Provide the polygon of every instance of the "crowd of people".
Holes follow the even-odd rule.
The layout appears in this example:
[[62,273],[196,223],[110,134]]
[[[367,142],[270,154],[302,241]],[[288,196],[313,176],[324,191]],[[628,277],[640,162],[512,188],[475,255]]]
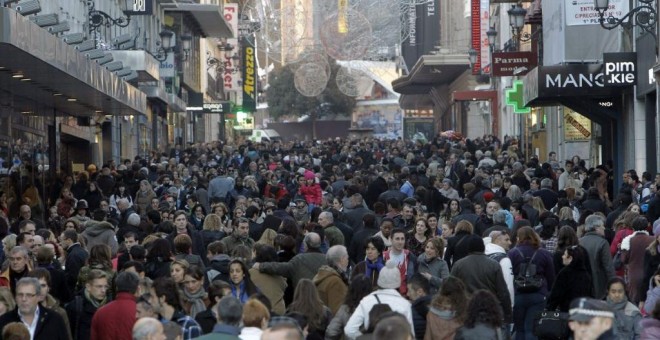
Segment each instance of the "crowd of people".
[[[615,188],[610,165],[589,166],[577,156],[561,162],[553,151],[542,160],[535,156],[525,160],[514,138],[448,139],[440,136],[428,142],[373,139],[231,144],[216,142],[180,147],[121,162],[87,166],[86,171],[63,173],[38,182],[19,168],[0,178],[0,325],[3,339],[386,339],[542,339],[552,337],[582,339],[660,339],[660,194],[660,174],[624,172],[621,187]],[[539,319],[556,314],[553,329],[539,327]]]

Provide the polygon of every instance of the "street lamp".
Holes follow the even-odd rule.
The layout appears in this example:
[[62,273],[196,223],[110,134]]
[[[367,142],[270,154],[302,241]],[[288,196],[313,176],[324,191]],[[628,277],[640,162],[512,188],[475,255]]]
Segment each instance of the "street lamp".
[[632,9],[626,14],[620,18],[614,17],[611,11],[607,17],[604,16],[609,7],[609,0],[594,0],[594,6],[599,15],[599,23],[604,28],[610,30],[620,26],[627,29],[637,26],[656,37],[656,30],[657,12],[656,7],[653,3],[657,0],[638,0],[640,5]]
[[471,69],[474,69],[474,65],[475,65],[477,61],[478,51],[472,47],[468,50],[468,54],[470,66]]
[[126,27],[130,24],[131,17],[126,13],[131,10],[134,2],[134,0],[121,0],[122,11],[127,16],[123,17],[114,18],[107,13],[103,11],[95,10],[95,1],[86,1],[89,5],[89,10],[88,14],[89,20],[89,31],[91,32],[98,29],[102,26],[108,27],[108,28],[113,26]]
[[191,48],[192,40],[192,36],[188,34],[184,35],[183,34],[180,38],[182,43],[182,51],[183,53],[182,60],[187,62]]
[[491,48],[491,50],[494,50],[494,47],[496,42],[496,38],[498,34],[498,33],[494,26],[491,26],[487,32],[486,33],[488,39],[489,45]]
[[166,60],[167,56],[170,51],[172,47],[172,39],[175,33],[170,30],[164,29],[159,33],[160,39],[160,43],[156,43],[160,46],[154,55],[152,52],[146,51],[151,55],[157,60],[162,62]]
[[531,40],[535,36],[539,34],[542,30],[539,28],[531,34],[522,30],[525,24],[525,18],[528,11],[520,5],[514,5],[507,12],[510,18],[510,23],[512,30],[513,35],[513,39],[522,42],[527,42]]

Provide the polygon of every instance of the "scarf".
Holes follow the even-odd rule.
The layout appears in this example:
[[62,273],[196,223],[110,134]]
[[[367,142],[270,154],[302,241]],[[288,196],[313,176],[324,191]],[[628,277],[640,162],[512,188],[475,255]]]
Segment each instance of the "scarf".
[[197,314],[206,310],[206,306],[204,300],[208,296],[204,289],[200,289],[197,293],[190,293],[187,289],[183,289],[183,293],[184,297],[187,301],[191,303],[191,309],[189,315],[193,318],[195,318]]
[[240,296],[239,293],[237,290],[237,286],[235,284],[231,284],[231,290],[232,296],[233,296],[240,300],[241,304],[247,303],[248,297],[246,290],[245,280],[242,280],[238,286],[239,291],[240,290]]
[[84,291],[84,297],[93,305],[95,309],[97,309],[104,305],[106,305],[105,304],[107,300],[107,296],[102,300],[97,300],[89,294],[88,290],[86,288]]
[[611,300],[609,296],[606,299],[607,303],[612,307],[614,311],[617,316],[616,318],[619,319],[619,315],[617,314],[624,312],[624,310],[629,300],[625,299],[622,302],[616,303]]
[[383,258],[379,256],[376,261],[377,262],[373,263],[369,260],[367,259],[365,260],[366,266],[366,268],[365,273],[366,277],[371,278],[372,271],[374,270],[379,273],[381,269],[385,266],[383,262]]

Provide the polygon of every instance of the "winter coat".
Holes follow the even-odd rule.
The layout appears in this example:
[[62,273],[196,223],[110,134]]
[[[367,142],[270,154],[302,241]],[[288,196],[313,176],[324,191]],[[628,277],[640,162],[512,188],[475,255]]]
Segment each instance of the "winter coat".
[[85,241],[87,251],[89,252],[94,245],[103,244],[110,246],[112,253],[112,257],[115,257],[118,250],[118,244],[114,227],[111,223],[104,221],[99,221],[91,220],[87,222],[85,230],[82,232],[82,236]]
[[467,288],[468,293],[472,294],[478,290],[483,289],[487,290],[496,295],[503,309],[505,322],[511,320],[512,312],[511,298],[499,264],[486,256],[485,254],[473,253],[458,261],[451,270],[451,275],[461,279]]
[[463,324],[457,320],[453,311],[441,310],[431,306],[427,315],[426,332],[425,330],[424,340],[453,340],[456,332]]
[[642,320],[642,316],[638,308],[632,303],[626,300],[623,303],[613,304],[608,301],[608,305],[614,310],[615,316],[612,328],[617,339],[622,340],[636,340],[640,338],[641,329],[640,322]]
[[424,296],[419,298],[412,302],[411,308],[412,312],[413,321],[415,337],[420,340],[424,339],[426,330],[427,319],[427,315],[429,311],[429,306],[433,297],[434,296],[428,294]]
[[406,299],[395,289],[380,289],[371,293],[363,298],[350,318],[344,328],[345,335],[350,339],[354,339],[361,335],[360,326],[367,330],[369,327],[369,313],[375,304],[379,303],[388,304],[393,311],[401,313],[408,321],[412,330],[414,330],[412,315],[411,303]]
[[151,205],[151,201],[153,198],[157,198],[155,193],[153,191],[149,191],[145,193],[138,191],[134,200],[134,205],[138,214],[145,217],[148,210],[147,208]]
[[[633,230],[628,228],[624,228],[616,232],[616,233],[610,245],[610,253],[613,258],[619,249],[624,238],[632,234]],[[616,276],[624,277],[625,273],[625,266],[615,271]]]
[[145,275],[149,278],[153,280],[162,277],[170,277],[170,267],[172,262],[170,258],[166,259],[156,258],[154,259],[147,259],[145,266]]
[[507,286],[511,300],[511,304],[514,305],[514,279],[512,262],[511,261],[503,247],[492,243],[487,243],[485,247],[485,254],[489,257],[494,254],[499,254],[496,258],[502,258],[498,261],[502,270],[503,276]]
[[660,339],[660,320],[652,318],[645,318],[640,321],[640,325],[642,329],[641,335],[639,339],[643,340]]
[[443,280],[449,276],[449,271],[447,263],[442,259],[438,257],[433,258],[431,261],[427,261],[426,253],[422,253],[417,259],[417,273],[428,273],[432,275],[430,282],[432,289],[432,293],[438,290]]
[[612,258],[609,252],[609,245],[605,238],[595,232],[588,232],[581,238],[579,242],[587,251],[589,257],[592,273],[592,280],[594,287],[594,298],[599,299],[603,298],[606,294],[606,286],[609,279],[615,276],[614,270],[612,262]]
[[302,195],[307,203],[311,205],[312,204],[317,205],[315,206],[320,206],[322,202],[322,191],[320,185],[317,183],[310,185],[302,185],[299,190],[300,195]]
[[649,287],[647,293],[646,292],[646,297],[644,305],[644,310],[649,314],[653,311],[655,306],[658,301],[660,301],[660,286],[655,286],[652,278],[649,283]]
[[[192,242],[192,254],[199,255],[201,258],[207,254],[206,249],[204,246],[203,238],[199,232],[191,228],[187,228],[186,234],[191,238]],[[174,249],[174,244],[173,239],[178,235],[176,229],[165,238],[170,242],[170,244],[172,249]]]
[[[400,273],[401,279],[401,283],[399,291],[403,296],[407,295],[408,288],[407,285],[407,281],[410,280],[416,271],[416,263],[417,265],[416,257],[410,252],[406,249],[403,250],[404,259],[398,266]],[[383,262],[386,263],[390,258],[390,250],[388,250],[383,252]]]
[[69,303],[65,307],[69,321],[71,333],[74,339],[81,340],[86,340],[91,339],[92,321],[94,315],[98,309],[88,299],[83,296],[77,296]]
[[269,300],[272,306],[272,311],[278,315],[284,315],[286,311],[286,308],[284,300],[284,293],[287,287],[287,283],[283,276],[266,274],[259,271],[253,268],[249,269],[249,271],[251,280],[254,284]]
[[221,280],[226,282],[230,282],[229,271],[229,266],[231,259],[228,255],[224,254],[219,254],[213,256],[210,261],[206,271],[205,279],[207,283],[217,280]]
[[[366,260],[360,262],[356,265],[353,268],[353,270],[351,274],[351,278],[352,278],[359,274],[366,275],[367,263],[365,262],[369,260],[364,259]],[[378,271],[374,270],[373,270],[371,275],[370,280],[374,289],[377,289],[377,284],[379,273]]]
[[256,242],[248,236],[248,237],[243,238],[239,236],[235,233],[233,233],[226,237],[221,240],[225,247],[225,252],[230,255],[236,247],[240,245],[245,245],[251,250]]
[[621,246],[622,252],[621,261],[625,264],[627,269],[628,295],[631,302],[638,305],[641,296],[640,285],[644,276],[644,260],[646,248],[656,239],[645,231],[639,231],[623,239]]
[[75,243],[66,250],[67,252],[64,269],[67,281],[67,285],[71,288],[76,287],[77,282],[79,273],[81,268],[85,265],[89,256],[79,243]]
[[574,260],[570,265],[563,268],[557,275],[546,303],[546,309],[550,311],[558,310],[562,312],[568,312],[570,303],[577,297],[593,297],[593,285],[590,271],[583,265],[576,264]]
[[115,300],[99,308],[95,314],[92,321],[92,338],[101,340],[120,339],[128,339],[132,333],[132,328],[136,320],[135,316],[136,310],[136,300],[134,296],[127,292],[119,292]]
[[[66,327],[62,318],[59,314],[42,306],[38,306],[39,310],[39,319],[37,323],[34,335],[31,339],[36,340],[68,340],[68,332],[63,331]],[[21,318],[18,314],[18,307],[4,314],[0,318],[0,330],[8,324],[12,322],[22,323]]]
[[[526,244],[520,244],[509,251],[508,255],[511,260],[513,268],[513,273],[514,277],[519,273],[521,264],[526,263],[526,257],[530,258],[534,257],[533,262],[536,266],[536,274],[544,278],[543,287],[537,292],[547,296],[554,282],[555,270],[552,255],[549,251],[541,248],[536,249]],[[517,295],[519,292],[515,291]]]
[[319,296],[326,306],[331,310],[333,315],[335,315],[342,304],[348,291],[348,285],[338,270],[328,265],[322,265],[319,269],[313,280],[319,295]]
[[448,265],[449,269],[451,269],[454,263],[461,259],[469,254],[468,241],[467,243],[465,239],[472,234],[462,231],[458,231],[454,236],[450,237],[447,241],[447,247],[444,255],[444,259]]
[[324,254],[319,252],[308,252],[295,255],[289,262],[281,263],[276,262],[262,263],[260,265],[259,270],[263,273],[278,275],[291,279],[293,286],[295,287],[301,279],[313,279],[320,267],[326,264],[326,259]]
[[351,314],[347,305],[343,304],[339,308],[337,312],[331,321],[326,331],[325,338],[327,340],[338,340],[343,338],[344,334],[344,328],[352,314]]

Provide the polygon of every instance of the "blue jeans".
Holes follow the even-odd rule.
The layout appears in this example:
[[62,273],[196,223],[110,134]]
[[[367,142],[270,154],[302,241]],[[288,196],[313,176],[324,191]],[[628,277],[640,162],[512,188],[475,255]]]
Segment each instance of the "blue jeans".
[[546,299],[544,295],[540,293],[529,293],[527,294],[516,294],[514,301],[513,316],[515,335],[515,340],[536,340],[536,338],[533,334],[533,325],[534,319],[537,313],[544,310],[546,302]]

